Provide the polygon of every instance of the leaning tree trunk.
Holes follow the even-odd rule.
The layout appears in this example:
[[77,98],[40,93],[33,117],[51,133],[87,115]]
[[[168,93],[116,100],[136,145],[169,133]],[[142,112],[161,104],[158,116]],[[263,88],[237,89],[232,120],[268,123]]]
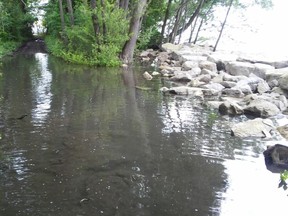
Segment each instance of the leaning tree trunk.
[[199,14],[202,7],[205,1],[206,0],[199,0],[199,3],[195,11],[190,18],[186,24],[180,29],[179,28],[176,34],[177,35],[178,35],[182,32],[183,32],[191,25],[194,20]]
[[197,42],[200,31],[204,22],[204,19],[202,18],[197,31],[195,38],[193,42],[193,44],[197,44],[195,43]]
[[191,30],[188,42],[191,43],[193,34],[195,30],[196,26],[199,16],[197,16],[195,20],[191,25]]
[[213,50],[215,52],[217,48],[219,42],[223,32],[225,25],[227,21],[228,16],[233,3],[233,0],[230,0],[230,2],[225,18],[223,24],[222,24],[220,32],[214,47]]
[[161,31],[161,43],[162,43],[164,38],[165,30],[167,23],[167,21],[169,17],[170,11],[172,0],[169,0],[168,3],[166,10],[165,15],[163,22],[162,28]]
[[127,64],[132,63],[133,59],[134,52],[136,45],[137,38],[139,33],[142,20],[144,14],[146,9],[147,3],[148,5],[148,0],[138,0],[132,12],[132,16],[130,22],[129,35],[131,35],[130,39],[126,42],[122,50],[120,57],[121,58],[123,63]]
[[175,38],[176,38],[180,23],[183,10],[184,5],[188,3],[188,1],[182,0],[178,9],[175,17],[175,21],[172,31],[169,35],[169,41],[170,43],[174,43],[175,42]]

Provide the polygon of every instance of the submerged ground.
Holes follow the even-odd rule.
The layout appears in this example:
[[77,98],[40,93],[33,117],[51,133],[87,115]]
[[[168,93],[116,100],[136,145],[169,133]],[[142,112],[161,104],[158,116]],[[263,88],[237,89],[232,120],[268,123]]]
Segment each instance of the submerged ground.
[[[163,96],[158,90],[166,81],[160,78],[148,82],[141,77],[145,69],[139,68],[120,69],[116,68],[91,68],[68,64],[43,52],[41,44],[27,44],[15,56],[5,59],[3,66],[3,75],[0,82],[1,92],[0,109],[1,113],[0,144],[1,157],[0,176],[0,215],[51,215],[55,216],[76,215],[146,215],[166,215],[214,215],[229,216],[281,214],[285,211],[287,192],[277,188],[279,181],[279,175],[270,173],[266,169],[262,153],[266,148],[267,140],[255,139],[242,140],[231,136],[228,125],[232,121],[241,121],[241,119],[232,119],[219,116],[215,112],[204,107],[196,99],[179,96]],[[151,92],[140,90],[134,86],[146,86],[152,88]],[[16,118],[24,114],[29,115],[21,120]]]

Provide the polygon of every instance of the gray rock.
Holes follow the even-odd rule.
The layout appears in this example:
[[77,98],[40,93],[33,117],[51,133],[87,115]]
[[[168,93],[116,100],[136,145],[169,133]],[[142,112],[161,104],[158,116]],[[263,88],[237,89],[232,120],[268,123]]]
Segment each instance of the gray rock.
[[258,63],[254,64],[247,62],[239,62],[235,61],[237,62],[230,62],[226,65],[226,69],[229,74],[237,76],[241,75],[248,76],[253,73],[254,74],[257,76],[262,78],[265,79],[267,71],[268,72],[274,69],[274,67],[269,65],[265,64]]
[[[274,173],[282,173],[283,171],[288,169],[288,147],[284,145],[278,144],[277,144],[273,146],[268,146],[268,147],[263,153],[265,158],[265,162],[266,168],[270,171]],[[281,186],[282,180],[281,181],[279,184],[279,188]],[[284,189],[284,184],[283,187]]]
[[[240,85],[237,84],[234,88],[233,86],[232,89],[237,89],[241,90],[241,91],[244,95],[248,95],[253,93],[250,85],[246,84]],[[253,88],[256,89],[256,87]]]
[[205,85],[207,83],[201,82],[197,79],[194,79],[192,80],[191,81],[189,84],[190,87],[197,87]]
[[280,77],[279,82],[279,87],[285,90],[288,90],[288,73],[284,74]]
[[201,75],[210,75],[212,79],[213,78],[215,77],[219,75],[218,74],[217,72],[214,72],[204,68],[204,69],[201,70]]
[[269,119],[267,119],[257,118],[253,120],[249,120],[245,122],[238,123],[233,125],[231,129],[232,133],[232,135],[243,138],[246,137],[263,137],[265,132],[268,131],[268,132],[275,128],[272,121]]
[[182,69],[183,71],[187,71],[192,69],[196,67],[198,67],[198,62],[192,61],[185,61],[182,65]]
[[180,44],[179,45],[175,45],[171,43],[165,43],[161,45],[161,50],[168,53],[172,53],[172,52],[180,50],[180,49],[184,46]]
[[259,82],[257,86],[257,89],[258,93],[262,94],[266,92],[270,91],[270,87],[267,82],[263,80],[264,81]]
[[223,80],[224,75],[222,74],[220,74],[218,75],[211,80],[213,83],[217,83],[221,84],[221,83]]
[[160,52],[158,55],[158,60],[159,64],[161,64],[168,61],[169,60],[169,56],[168,52]]
[[227,81],[238,82],[242,80],[246,80],[248,78],[245,76],[233,76],[229,74],[223,72],[220,74],[223,74],[223,81]]
[[219,96],[220,92],[220,91],[213,89],[202,89],[203,95],[206,96]]
[[222,95],[233,97],[238,97],[236,98],[244,97],[244,95],[242,91],[238,88],[226,88],[222,90]]
[[159,91],[165,93],[169,91],[169,88],[165,87],[163,87],[159,89]]
[[257,100],[252,100],[244,109],[245,114],[249,114],[258,117],[264,117],[264,118],[273,116],[279,114],[280,112],[279,108],[274,104],[268,101],[261,99],[255,99]]
[[268,84],[272,90],[274,87],[278,87],[279,85],[279,84],[278,80],[274,79],[269,82],[268,83]]
[[226,66],[226,71],[230,74],[235,76],[239,76],[241,75],[246,76],[248,77],[252,72],[253,74],[254,68],[255,68],[253,64],[246,62],[240,62],[234,61],[236,62],[229,62]]
[[283,75],[288,74],[288,67],[284,68],[271,70],[266,73],[266,80],[269,84],[272,80],[277,80],[279,83],[279,81],[282,76]]
[[207,69],[211,71],[216,72],[217,70],[217,68],[216,63],[209,61],[200,61],[199,63],[199,67],[202,69]]
[[288,140],[288,125],[282,125],[284,126],[277,127],[278,132],[287,140]]
[[209,83],[211,80],[211,76],[207,74],[208,75],[200,75],[198,78],[200,82]]
[[169,93],[173,94],[182,95],[191,95],[193,96],[202,98],[203,96],[203,94],[200,88],[196,88],[184,86],[179,86],[181,87],[173,87],[169,89]]
[[145,73],[144,71],[143,77],[147,80],[152,80],[153,78],[147,71]]
[[223,81],[219,83],[222,85],[226,88],[231,88],[235,86],[236,86],[236,82],[230,81]]
[[176,74],[170,78],[171,81],[182,82],[190,82],[192,80],[192,76],[188,73],[182,72],[176,72],[178,73],[174,73]]
[[221,105],[220,103],[219,109],[219,113],[223,115],[242,115],[244,112],[244,110],[237,104],[233,102],[228,101],[224,101]]
[[159,76],[161,74],[159,72],[155,71],[153,71],[152,74],[152,76]]
[[207,84],[203,86],[203,88],[210,89],[212,89],[220,92],[221,91],[225,88],[225,87],[218,83],[209,83],[211,84]]

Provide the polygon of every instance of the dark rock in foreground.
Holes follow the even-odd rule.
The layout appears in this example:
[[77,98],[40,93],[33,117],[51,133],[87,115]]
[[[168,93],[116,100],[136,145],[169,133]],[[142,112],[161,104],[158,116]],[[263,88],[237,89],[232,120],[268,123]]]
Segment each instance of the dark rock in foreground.
[[264,151],[265,163],[268,170],[274,173],[279,173],[285,171],[283,170],[288,170],[288,147],[280,144],[276,144],[276,145],[269,147]]

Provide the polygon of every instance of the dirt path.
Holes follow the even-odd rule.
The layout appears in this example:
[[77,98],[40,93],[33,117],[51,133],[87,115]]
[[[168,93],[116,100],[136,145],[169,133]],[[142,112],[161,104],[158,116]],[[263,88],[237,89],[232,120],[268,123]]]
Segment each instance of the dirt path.
[[47,50],[44,41],[41,39],[35,39],[37,40],[29,41],[27,42],[20,47],[15,53],[31,54],[40,53],[47,53]]

